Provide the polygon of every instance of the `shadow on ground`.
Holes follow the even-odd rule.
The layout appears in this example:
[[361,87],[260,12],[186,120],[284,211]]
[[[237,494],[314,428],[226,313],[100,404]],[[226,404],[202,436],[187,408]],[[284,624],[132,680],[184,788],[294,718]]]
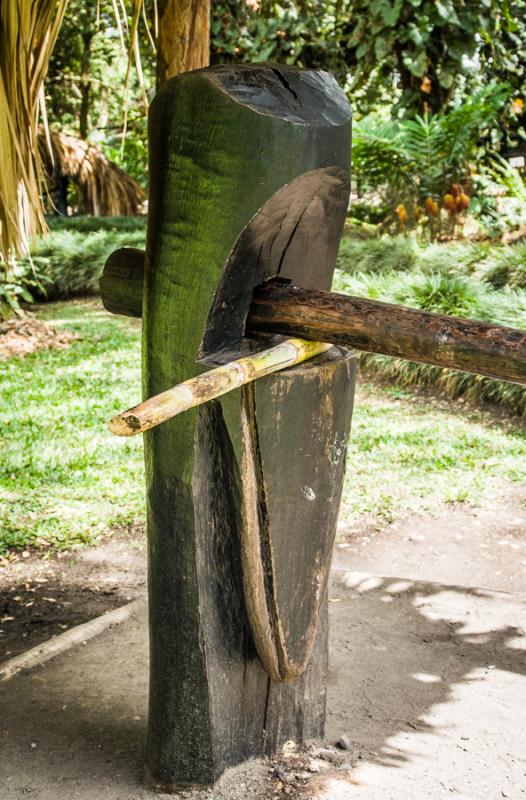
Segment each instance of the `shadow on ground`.
[[[524,706],[526,663],[522,625],[526,603],[521,597],[466,588],[341,572],[336,575],[331,596],[331,667],[328,706],[327,739],[331,743],[345,733],[352,743],[348,757],[357,786],[343,774],[330,789],[317,777],[310,789],[295,790],[286,796],[405,800],[451,796],[466,798],[526,797],[525,765],[523,748]],[[147,699],[146,608],[138,616],[39,669],[0,685],[1,721],[0,797],[4,800],[36,797],[40,800],[130,800],[155,796],[142,787],[142,760]],[[252,764],[240,773],[228,774],[213,792],[194,793],[193,798],[276,798],[276,782],[260,764]]]
[[[472,798],[519,797],[519,787],[526,797],[523,729],[526,722],[524,703],[526,696],[526,660],[524,630],[526,599],[510,594],[394,578],[384,578],[342,571],[333,586],[331,672],[327,736],[335,741],[343,732],[351,739],[351,759],[357,776],[378,782],[377,791],[385,778],[391,787],[385,797],[409,797],[410,784],[415,784],[415,797],[443,797],[445,790]],[[393,783],[393,767],[402,773]],[[370,766],[389,768],[383,772]]]

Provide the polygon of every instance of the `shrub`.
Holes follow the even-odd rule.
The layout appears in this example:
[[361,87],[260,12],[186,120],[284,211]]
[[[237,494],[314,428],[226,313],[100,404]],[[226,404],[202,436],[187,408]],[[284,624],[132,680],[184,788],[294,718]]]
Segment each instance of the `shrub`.
[[495,288],[500,288],[506,286],[517,289],[526,288],[526,242],[520,242],[512,246],[493,247],[491,253],[481,265],[480,273],[484,280],[491,284]]
[[96,232],[100,231],[129,232],[145,230],[147,217],[143,216],[110,217],[81,215],[82,216],[51,216],[46,218],[49,229],[53,231],[68,230],[82,232]]
[[493,244],[486,242],[471,242],[435,243],[425,246],[409,236],[385,236],[379,239],[359,240],[344,238],[341,244],[337,264],[340,272],[352,274],[418,271],[424,274],[434,274],[443,273],[462,277],[471,276],[488,284],[493,288],[502,288],[507,286],[513,289],[526,288],[526,242],[520,241],[513,245]]
[[11,267],[7,275],[2,277],[0,281],[0,321],[7,319],[13,315],[21,313],[21,302],[31,303],[33,300],[33,296],[39,284],[33,274],[17,264],[15,267]]
[[418,261],[419,247],[412,238],[385,236],[378,239],[358,240],[344,237],[341,243],[337,263],[338,268],[346,272],[358,272],[362,273],[390,271],[402,271],[414,269]]
[[[344,250],[334,283],[334,290],[436,312],[491,321],[513,327],[524,328],[526,320],[526,291],[508,286],[496,290],[478,277],[478,272],[494,261],[496,249],[499,257],[505,259],[508,252],[514,252],[518,260],[525,245],[482,249],[442,245],[421,249],[409,250],[415,257],[405,261],[411,265],[405,270],[386,269],[384,265],[393,263],[386,238],[384,242],[385,252],[377,247],[370,249],[376,255],[374,272],[365,253],[370,242],[360,242],[358,248],[351,248],[355,256],[354,261],[349,258],[349,250]],[[359,357],[361,367],[370,376],[408,388],[433,386],[450,398],[464,397],[471,401],[493,403],[526,418],[526,387],[484,377],[407,361],[386,356],[361,353]],[[487,257],[482,267],[474,260],[474,252]],[[460,274],[466,263],[470,265],[472,275]],[[441,265],[441,269],[433,270],[433,266]],[[366,269],[360,271],[362,263]],[[458,258],[452,257],[456,251]],[[345,263],[345,271],[340,268]]]
[[[125,246],[144,247],[145,237],[145,218],[108,218],[78,217],[76,218],[56,218],[51,222],[49,234],[39,240],[32,249],[32,261],[34,270],[39,282],[31,292],[35,299],[51,300],[98,292],[98,282],[106,259],[113,250]],[[30,274],[32,267],[27,259],[23,264],[26,274]]]
[[418,223],[429,231],[432,239],[438,235],[444,221],[451,231],[462,218],[470,199],[462,192],[462,184],[469,190],[471,183],[471,166],[479,156],[481,137],[486,134],[494,123],[495,115],[505,102],[509,92],[508,87],[502,84],[491,84],[475,93],[460,106],[446,112],[403,120],[384,122],[375,113],[355,124],[352,155],[354,176],[361,188],[379,193],[383,204],[389,208],[392,221],[402,228],[414,226]]
[[428,311],[455,316],[466,317],[485,318],[486,309],[481,301],[481,292],[478,284],[461,277],[444,273],[431,273],[422,275],[416,274],[413,280],[406,286],[404,283],[398,293],[398,300],[402,303]]

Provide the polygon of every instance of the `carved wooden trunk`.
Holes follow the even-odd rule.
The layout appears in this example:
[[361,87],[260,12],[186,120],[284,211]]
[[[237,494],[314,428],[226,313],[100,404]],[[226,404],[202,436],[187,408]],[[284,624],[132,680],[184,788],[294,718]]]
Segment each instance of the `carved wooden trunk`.
[[[309,362],[262,379],[205,406],[175,418],[144,434],[148,512],[151,667],[147,768],[152,784],[168,790],[187,783],[212,783],[228,765],[278,749],[288,739],[298,742],[323,736],[327,674],[327,582],[341,492],[354,389],[354,357],[348,351],[335,348]],[[150,115],[150,197],[143,308],[144,397],[150,397],[212,366],[270,344],[246,337],[244,327],[254,287],[273,277],[307,288],[329,289],[348,202],[351,116],[347,100],[330,75],[287,67],[246,66],[213,68],[184,74],[166,83],[155,98]],[[123,266],[121,276],[129,275],[131,292],[139,292],[143,277]],[[127,304],[116,296],[115,307]]]

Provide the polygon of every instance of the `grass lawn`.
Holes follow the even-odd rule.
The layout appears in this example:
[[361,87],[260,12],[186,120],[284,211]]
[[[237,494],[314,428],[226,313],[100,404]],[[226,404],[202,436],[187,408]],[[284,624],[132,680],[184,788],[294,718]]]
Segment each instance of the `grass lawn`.
[[[110,528],[144,520],[144,492],[141,438],[118,439],[107,432],[106,421],[114,414],[138,401],[140,394],[140,322],[108,315],[96,300],[48,304],[39,315],[82,336],[65,350],[49,350],[0,363],[0,424],[2,432],[2,456],[0,470],[0,550],[31,545],[64,548],[87,542],[94,543]],[[489,413],[466,411],[463,405],[419,398],[410,393],[364,383],[359,386],[354,415],[344,499],[346,512],[375,514],[391,519],[412,511],[433,510],[448,502],[480,503],[495,500],[510,481],[526,480],[526,440],[524,423],[500,421]]]
[[406,513],[438,510],[444,503],[468,503],[474,506],[494,503],[511,482],[526,480],[526,426],[523,420],[507,420],[505,415],[466,407],[463,402],[449,402],[416,395],[409,391],[372,384],[365,379],[358,384],[347,463],[343,513],[370,513],[390,521]]
[[0,471],[0,547],[53,544],[58,547],[96,541],[109,526],[130,524],[144,517],[141,438],[121,440],[107,432],[106,421],[115,413],[140,399],[140,326],[133,321],[108,315],[97,301],[51,304],[39,315],[83,337],[64,350],[46,350],[21,358],[0,362],[0,424],[2,432],[2,455]]

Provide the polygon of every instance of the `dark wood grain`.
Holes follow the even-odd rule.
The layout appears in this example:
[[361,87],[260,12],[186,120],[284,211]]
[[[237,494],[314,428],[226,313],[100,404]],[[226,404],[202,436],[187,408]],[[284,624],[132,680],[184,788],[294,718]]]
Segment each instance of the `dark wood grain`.
[[[474,320],[461,319],[368,299],[325,292],[321,293],[271,281],[255,289],[246,324],[246,332],[253,337],[271,333],[298,336],[317,341],[326,341],[356,349],[479,374],[516,383],[526,383],[526,331]],[[133,316],[141,316],[143,252],[132,248],[123,248],[108,258],[101,281],[101,292],[105,306],[113,312]],[[221,309],[222,295],[218,292],[216,304],[219,310],[213,323],[224,332],[225,346],[232,337],[238,342],[246,311],[248,288],[241,283],[238,287],[238,296],[229,298],[231,305],[225,306],[232,324],[225,332],[226,318],[220,326],[221,314],[227,317],[225,310]]]
[[130,247],[123,247],[111,253],[105,263],[99,286],[102,301],[105,308],[110,312],[121,315],[140,318],[142,314],[144,276],[144,264],[145,254],[143,250]]
[[[344,461],[335,462],[333,446],[345,448],[352,408],[354,356],[335,348],[329,356],[279,376],[264,377],[251,392],[237,390],[197,410],[178,416],[144,434],[148,517],[150,619],[150,701],[146,766],[151,783],[161,789],[213,782],[229,764],[277,750],[288,738],[298,742],[323,734],[327,677],[326,582]],[[143,305],[143,394],[149,398],[219,363],[268,346],[266,342],[245,338],[244,325],[255,285],[276,275],[315,288],[329,288],[349,195],[350,109],[346,98],[329,75],[285,67],[221,67],[187,73],[165,83],[152,104],[150,116],[150,190]],[[264,576],[256,607],[248,599],[263,564]],[[269,661],[278,645],[285,651],[273,680]],[[257,638],[259,619],[253,608],[261,608],[267,639]],[[300,596],[315,591],[302,610]],[[326,477],[326,485],[313,487],[318,475]]]
[[270,282],[256,289],[247,322],[247,332],[251,335],[274,333],[332,343],[365,351],[478,374],[516,383],[526,384],[526,331],[483,322],[446,316],[368,299],[315,290],[307,290],[289,285]]

